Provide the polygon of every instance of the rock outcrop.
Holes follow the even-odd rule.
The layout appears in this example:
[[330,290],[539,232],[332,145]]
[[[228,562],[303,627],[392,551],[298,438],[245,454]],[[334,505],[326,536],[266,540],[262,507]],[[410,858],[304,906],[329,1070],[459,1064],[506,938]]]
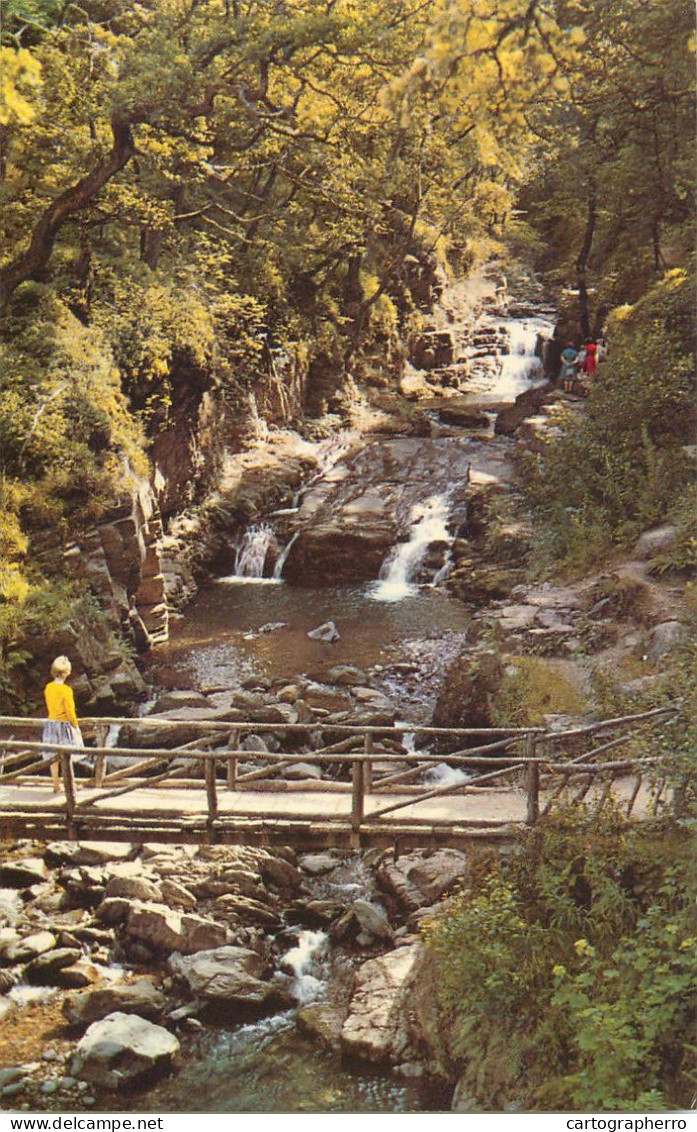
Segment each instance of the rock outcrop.
[[117,1091],[144,1078],[169,1069],[181,1045],[176,1037],[164,1028],[136,1015],[116,1011],[102,1020],[91,1025],[77,1047],[71,1068],[74,1076],[110,1090]]
[[165,995],[148,979],[140,979],[132,983],[99,987],[70,994],[63,1000],[62,1011],[68,1023],[73,1026],[88,1026],[95,1022],[102,1020],[112,1013],[136,1014],[150,1020],[161,1018],[168,1004]]
[[168,964],[173,973],[183,979],[191,992],[207,1002],[234,1012],[238,1007],[252,1007],[261,1010],[277,1005],[284,997],[278,984],[274,984],[262,978],[264,965],[259,955],[250,949],[233,946],[226,946],[189,956],[172,955]]
[[457,850],[444,848],[431,853],[423,851],[406,854],[396,860],[388,859],[380,865],[376,872],[376,879],[390,902],[402,913],[411,914],[440,901],[458,882],[462,882],[467,875],[468,860],[465,854]]
[[341,1047],[347,1054],[364,1058],[368,1061],[397,1063],[407,1058],[410,1044],[410,1030],[405,1015],[405,1005],[408,998],[407,989],[411,984],[417,964],[418,952],[416,947],[405,946],[366,962],[359,969],[356,976],[356,987],[350,1004],[348,1016],[341,1030]]

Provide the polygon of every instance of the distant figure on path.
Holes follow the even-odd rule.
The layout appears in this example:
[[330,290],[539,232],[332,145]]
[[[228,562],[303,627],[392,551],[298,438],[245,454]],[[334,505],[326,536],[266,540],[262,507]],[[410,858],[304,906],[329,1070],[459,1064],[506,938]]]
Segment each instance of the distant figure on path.
[[[72,670],[71,661],[62,654],[54,660],[51,666],[52,681],[47,684],[44,691],[48,717],[43,729],[42,740],[49,748],[69,746],[83,747],[84,743],[76,715],[74,696],[72,689],[65,683]],[[59,792],[60,786],[58,752],[54,750],[48,750],[54,757],[50,766],[54,792]]]
[[573,390],[573,386],[577,373],[577,365],[578,353],[573,344],[569,342],[562,352],[561,358],[560,381],[565,391],[569,392]]
[[596,342],[591,339],[586,339],[585,350],[585,356],[583,368],[588,377],[594,377],[597,371],[598,355],[598,348]]

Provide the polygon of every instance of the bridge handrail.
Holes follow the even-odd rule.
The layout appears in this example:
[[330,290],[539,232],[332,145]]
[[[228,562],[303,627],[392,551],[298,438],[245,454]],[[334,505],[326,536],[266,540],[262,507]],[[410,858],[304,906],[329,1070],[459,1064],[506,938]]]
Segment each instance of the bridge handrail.
[[[515,735],[542,734],[547,729],[540,727],[496,727],[446,728],[417,725],[397,725],[326,723],[319,719],[302,723],[293,723],[281,721],[267,722],[236,720],[213,720],[166,719],[159,717],[87,717],[80,716],[80,726],[122,726],[185,727],[197,730],[232,730],[305,732],[315,730],[334,732],[364,734],[369,731],[374,734],[402,736],[406,734],[449,735]],[[0,716],[0,726],[39,726],[46,722],[44,718]]]
[[[601,753],[628,741],[638,728],[679,711],[679,702],[648,711],[607,719],[561,732],[539,727],[503,728],[441,728],[377,725],[323,724],[321,720],[296,724],[230,720],[164,720],[160,718],[81,718],[83,725],[188,728],[208,732],[211,740],[217,732],[226,733],[235,746],[209,751],[197,748],[206,738],[176,748],[62,747],[58,750],[65,786],[65,807],[69,828],[79,810],[146,785],[154,786],[167,778],[180,778],[190,768],[168,769],[154,777],[136,778],[137,773],[182,760],[203,763],[209,828],[218,820],[217,765],[221,762],[228,764],[227,785],[234,790],[237,786],[237,759],[248,761],[263,760],[272,775],[274,769],[305,758],[320,764],[352,763],[352,826],[357,835],[363,821],[365,797],[372,787],[372,764],[377,760],[414,766],[445,761],[490,769],[464,781],[421,790],[417,801],[456,794],[518,771],[524,771],[528,824],[535,824],[539,817],[540,771],[563,775],[562,782],[548,802],[543,813],[575,774],[589,776],[584,794],[597,774],[638,770],[637,784],[629,804],[629,812],[637,795],[644,770],[658,762],[660,756],[618,760],[600,763],[589,761]],[[302,753],[249,751],[236,747],[241,732],[280,731],[302,734],[318,730],[364,738],[363,751],[324,749]],[[421,735],[501,737],[498,741],[454,753],[398,752],[372,749],[374,736],[402,737],[409,732]],[[86,752],[102,761],[108,755],[141,760],[135,765],[107,777],[111,788],[77,803],[71,754]],[[555,762],[551,753],[537,754],[537,747],[630,725],[627,733],[569,759]],[[0,781],[10,782],[49,765],[52,756],[46,757],[47,743],[10,738],[0,740],[0,749],[42,755],[38,762],[0,777]],[[0,727],[39,727],[45,720],[29,717],[0,716]],[[370,812],[371,822],[415,802],[413,796]],[[492,753],[517,745],[525,742],[525,754],[496,755]],[[108,786],[102,775],[95,771],[95,786]],[[130,776],[130,783],[113,789],[114,782]],[[14,767],[21,760],[19,755],[10,755],[8,762]],[[259,770],[249,776],[257,778]]]
[[[327,723],[317,720],[302,723],[213,719],[208,720],[170,719],[154,716],[132,717],[80,717],[81,725],[90,726],[183,727],[199,730],[240,730],[305,732],[309,730],[363,734],[370,732],[374,734],[402,736],[406,733],[433,735],[537,735],[543,740],[556,740],[577,737],[599,730],[676,712],[681,708],[681,701],[674,702],[648,711],[605,719],[562,731],[556,731],[548,727],[534,726],[514,727],[435,727],[417,724],[383,725],[371,724]],[[13,716],[0,716],[0,727],[9,726],[37,727],[47,722],[44,717]]]

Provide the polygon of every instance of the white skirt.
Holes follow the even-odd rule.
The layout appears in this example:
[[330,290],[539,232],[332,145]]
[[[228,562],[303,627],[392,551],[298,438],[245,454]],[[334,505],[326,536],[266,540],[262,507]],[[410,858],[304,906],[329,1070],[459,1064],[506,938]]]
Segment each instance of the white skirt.
[[[42,736],[42,742],[54,748],[67,746],[84,748],[83,736],[79,728],[66,721],[52,720],[47,720],[44,725]],[[44,758],[49,757],[55,754],[55,750],[46,750],[41,752]]]

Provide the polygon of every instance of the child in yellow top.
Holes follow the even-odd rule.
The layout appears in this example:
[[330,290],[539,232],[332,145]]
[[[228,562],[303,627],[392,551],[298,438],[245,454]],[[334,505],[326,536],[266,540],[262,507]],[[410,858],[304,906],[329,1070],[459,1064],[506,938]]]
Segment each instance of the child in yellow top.
[[[73,670],[69,659],[65,656],[59,656],[53,662],[51,668],[52,681],[46,685],[44,692],[48,717],[43,730],[42,741],[53,746],[84,746],[76,714],[73,690],[64,682]],[[59,791],[59,764],[57,752],[53,752],[54,758],[50,765],[54,793]]]
[[46,685],[44,694],[48,713],[48,720],[68,722],[74,726],[78,726],[76,715],[74,696],[72,689],[64,683],[62,678],[58,678]]

